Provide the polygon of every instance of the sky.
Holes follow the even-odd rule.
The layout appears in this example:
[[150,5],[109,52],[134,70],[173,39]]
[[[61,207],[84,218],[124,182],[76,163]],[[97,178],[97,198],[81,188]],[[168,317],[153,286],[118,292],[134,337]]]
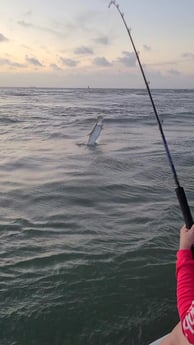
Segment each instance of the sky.
[[[127,32],[117,10],[114,6],[108,7],[110,0],[0,0],[0,11],[1,15],[0,30],[0,87],[52,87],[77,88],[81,87],[124,88],[141,88],[145,87]],[[148,81],[151,88],[194,88],[194,0],[118,0],[121,9],[133,38]]]

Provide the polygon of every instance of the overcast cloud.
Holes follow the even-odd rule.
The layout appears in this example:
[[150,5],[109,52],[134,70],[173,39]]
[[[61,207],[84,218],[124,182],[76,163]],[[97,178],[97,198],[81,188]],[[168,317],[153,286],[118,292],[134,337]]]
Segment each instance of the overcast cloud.
[[136,58],[135,53],[131,52],[123,51],[121,57],[117,58],[117,61],[124,65],[128,67],[134,67],[136,64]]
[[108,67],[112,65],[105,57],[96,57],[93,61],[96,66]]
[[31,64],[32,65],[39,67],[43,67],[43,65],[37,58],[31,57],[26,56],[25,58],[27,62]]
[[1,32],[0,35],[0,42],[4,42],[9,41],[7,37],[5,37]]
[[74,51],[75,54],[82,55],[89,55],[93,54],[93,50],[90,48],[85,46],[81,46],[81,47],[76,48]]
[[67,66],[70,67],[76,67],[79,63],[80,62],[72,59],[60,57],[60,60],[62,64]]

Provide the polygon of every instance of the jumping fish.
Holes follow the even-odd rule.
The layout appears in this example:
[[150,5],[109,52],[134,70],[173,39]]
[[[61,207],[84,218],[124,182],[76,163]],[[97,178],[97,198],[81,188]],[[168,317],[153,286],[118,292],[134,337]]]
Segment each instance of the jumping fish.
[[95,145],[98,138],[99,137],[103,127],[103,118],[102,116],[98,116],[97,121],[90,134],[89,133],[89,138],[87,144],[89,146]]

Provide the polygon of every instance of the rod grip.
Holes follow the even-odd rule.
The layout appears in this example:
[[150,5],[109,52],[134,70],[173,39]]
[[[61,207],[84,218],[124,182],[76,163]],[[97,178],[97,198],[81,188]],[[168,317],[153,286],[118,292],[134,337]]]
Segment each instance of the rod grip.
[[[187,200],[185,192],[183,187],[179,186],[175,189],[176,193],[184,219],[186,227],[189,229],[191,228],[193,224],[193,219],[190,210]],[[191,247],[193,258],[194,260],[194,243]]]
[[186,227],[189,229],[191,228],[193,224],[193,220],[189,206],[187,200],[185,192],[183,187],[179,186],[175,189],[175,190],[183,216],[185,223]]

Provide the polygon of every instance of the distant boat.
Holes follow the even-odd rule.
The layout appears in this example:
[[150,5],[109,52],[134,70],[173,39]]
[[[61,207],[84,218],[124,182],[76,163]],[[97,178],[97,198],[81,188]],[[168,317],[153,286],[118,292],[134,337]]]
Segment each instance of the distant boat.
[[103,127],[103,118],[102,116],[98,116],[97,121],[90,134],[89,133],[89,138],[87,144],[88,146],[92,146],[96,144],[96,142],[99,137]]

